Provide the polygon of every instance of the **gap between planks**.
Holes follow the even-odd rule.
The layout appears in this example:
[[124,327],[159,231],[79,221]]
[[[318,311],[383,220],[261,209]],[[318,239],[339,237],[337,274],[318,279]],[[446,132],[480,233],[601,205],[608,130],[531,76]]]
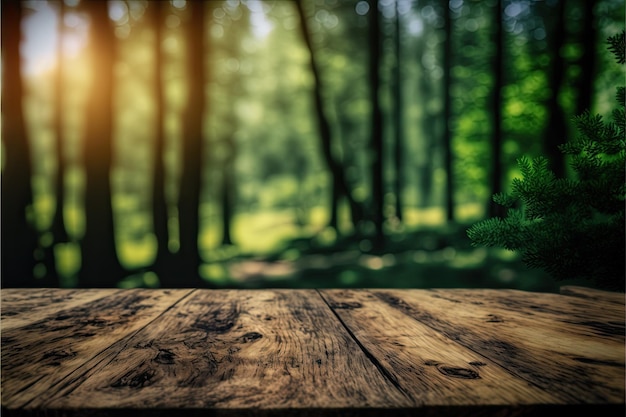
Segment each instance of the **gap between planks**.
[[566,403],[552,392],[547,392],[501,366],[483,352],[475,351],[440,329],[429,325],[428,321],[397,308],[379,295],[383,290],[322,290],[324,296],[329,299],[329,304],[360,341],[399,382],[402,386],[427,407],[435,407],[454,404],[463,407],[520,404],[563,404]]
[[365,347],[348,326],[319,290],[320,289],[316,289],[317,293],[328,307],[333,314],[349,335],[381,374],[386,379],[403,395],[410,399],[411,401],[415,402],[415,399],[398,381],[370,351]]

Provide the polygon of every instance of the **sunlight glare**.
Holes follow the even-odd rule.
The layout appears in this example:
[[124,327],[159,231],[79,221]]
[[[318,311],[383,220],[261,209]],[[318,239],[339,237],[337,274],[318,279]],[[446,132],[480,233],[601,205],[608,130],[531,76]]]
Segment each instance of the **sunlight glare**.
[[[52,69],[56,66],[58,34],[58,10],[52,8],[46,1],[29,3],[33,10],[23,21],[22,27],[24,39],[21,48],[21,53],[24,59],[24,73],[29,76],[40,74]],[[65,14],[63,22],[67,29],[63,35],[63,56],[74,59],[86,45],[87,39],[88,22],[80,14],[69,11]]]
[[246,4],[250,11],[250,19],[252,26],[252,30],[254,34],[257,38],[264,38],[272,31],[273,27],[271,23],[267,18],[265,14],[264,5],[258,0],[249,0]]
[[417,17],[409,16],[410,20],[408,27],[408,31],[411,35],[416,36],[420,36],[422,33],[424,28],[424,24],[421,18]]
[[24,72],[30,75],[46,71],[50,69],[54,66],[56,57],[57,31],[57,16],[54,10],[46,3],[32,3],[33,13],[24,18],[22,25],[24,40],[21,46],[21,53],[24,59]]
[[128,9],[126,3],[122,1],[111,1],[109,4],[109,17],[113,20],[118,24],[125,24],[128,20]]
[[184,9],[186,6],[186,1],[184,0],[173,0],[171,5],[178,9]]

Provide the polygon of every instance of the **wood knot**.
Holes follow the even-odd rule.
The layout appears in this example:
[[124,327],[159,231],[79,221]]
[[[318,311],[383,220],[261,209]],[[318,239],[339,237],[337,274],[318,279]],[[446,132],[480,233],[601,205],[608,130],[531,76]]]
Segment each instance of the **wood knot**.
[[198,330],[209,333],[225,333],[229,330],[234,326],[234,321],[214,319],[216,320],[210,321],[197,320],[191,327]]
[[480,379],[479,373],[471,369],[458,367],[441,365],[436,368],[443,374],[450,377],[465,379]]
[[260,333],[256,332],[249,332],[245,334],[240,338],[240,339],[242,343],[252,342],[257,340],[263,337],[264,336]]
[[53,350],[47,352],[43,354],[42,359],[46,361],[50,365],[56,366],[60,366],[61,362],[67,358],[71,358],[76,356],[76,352],[69,350]]
[[151,340],[149,341],[141,341],[137,343],[134,347],[134,348],[139,349],[147,349],[152,347],[153,343],[153,341]]
[[154,360],[156,362],[162,364],[170,365],[175,363],[174,359],[176,355],[172,352],[170,350],[164,349],[159,349],[159,351],[157,355]]
[[141,388],[152,384],[152,380],[155,376],[155,371],[151,369],[148,369],[143,371],[136,373],[132,371],[122,377],[111,384],[110,386],[114,388],[130,387],[133,388]]
[[387,294],[381,293],[383,294],[379,294],[379,296],[382,300],[386,302],[392,306],[399,308],[406,311],[410,311],[413,309],[408,304],[401,299],[397,297]]
[[503,322],[504,320],[498,316],[491,314],[489,314],[487,319],[486,322]]
[[[437,361],[433,360],[426,360],[423,365],[430,366],[435,366],[440,373],[447,376],[456,378],[467,379],[480,379],[479,373],[471,369],[459,367],[444,365]],[[477,366],[483,366],[487,364],[480,362],[471,362],[470,365]]]

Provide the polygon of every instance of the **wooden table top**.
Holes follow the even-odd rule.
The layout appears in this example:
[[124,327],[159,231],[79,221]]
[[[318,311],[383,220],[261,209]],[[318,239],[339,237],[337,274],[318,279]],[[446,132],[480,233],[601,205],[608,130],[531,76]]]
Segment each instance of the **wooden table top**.
[[624,294],[564,286],[560,294],[488,289],[393,290],[389,289],[257,290],[2,289],[1,351],[2,413],[8,415],[349,415],[556,415],[555,412],[585,410],[623,416],[625,399]]

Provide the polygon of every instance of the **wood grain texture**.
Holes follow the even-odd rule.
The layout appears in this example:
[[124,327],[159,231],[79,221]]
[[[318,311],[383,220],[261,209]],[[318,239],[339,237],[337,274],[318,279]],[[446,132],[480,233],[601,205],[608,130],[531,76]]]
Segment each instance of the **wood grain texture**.
[[191,291],[189,290],[153,291],[138,290],[126,290],[118,292],[103,291],[103,296],[92,301],[57,311],[51,310],[47,317],[23,326],[2,330],[2,364],[2,405],[15,408],[24,406],[30,402],[46,396],[49,390],[83,363],[125,336],[143,327]]
[[173,409],[163,408],[91,408],[69,409],[12,409],[2,408],[2,416],[17,417],[541,417],[580,416],[624,417],[626,411],[623,406],[614,404],[588,404],[546,405],[537,405],[485,406],[466,407],[452,406],[412,408],[333,408],[329,407],[317,408],[292,408],[270,409],[249,407],[236,409],[230,408],[177,408]]
[[585,299],[598,301],[604,304],[609,303],[620,305],[623,307],[626,300],[626,296],[625,293],[617,292],[612,292],[577,286],[562,286],[560,289],[560,294],[565,295],[585,298]]
[[84,407],[84,399],[89,397],[92,407],[110,407],[246,409],[285,410],[293,409],[406,407],[414,404],[380,373],[341,326],[339,322],[314,290],[274,291],[197,290],[189,297],[148,326],[125,341],[123,350],[106,356],[80,378],[53,394],[51,399],[31,404],[51,409]]
[[482,416],[555,415],[578,412],[588,415],[624,416],[624,304],[616,294],[577,288],[564,290],[568,295],[535,293],[513,290],[466,289],[404,290],[381,289],[337,290],[2,290],[2,416],[35,416],[215,416]]
[[[450,290],[428,291],[407,291],[389,290],[373,292],[383,301],[482,356],[496,363],[510,373],[554,395],[560,401],[571,403],[624,403],[624,353],[623,316],[608,314],[604,321],[585,322],[584,312],[577,314],[576,310],[568,311],[568,302],[555,304],[551,294],[534,293],[526,301],[546,304],[551,301],[552,310],[541,312],[541,308],[515,310],[507,300],[514,299],[517,292],[512,290],[504,291],[502,296],[490,297],[486,295],[491,291]],[[559,315],[560,319],[556,319],[550,315]]]
[[[450,289],[448,290],[432,290],[437,298],[446,299],[456,304],[469,303],[473,305],[506,310],[513,314],[535,319],[554,324],[564,323],[577,326],[567,326],[567,331],[579,334],[583,336],[589,335],[590,331],[597,336],[616,340],[622,344],[624,337],[624,322],[625,312],[624,303],[620,304],[592,298],[564,297],[557,294],[545,293],[529,293],[517,290],[494,290],[486,289],[479,292],[465,289]],[[497,322],[498,317],[490,317],[491,322]],[[607,292],[607,296],[613,294]]]
[[111,295],[119,291],[118,289],[87,289],[83,290],[71,289],[60,289],[46,288],[44,289],[2,289],[2,300],[0,306],[1,317],[0,326],[3,331],[38,321],[44,319],[55,312],[62,310],[66,310],[71,308],[105,296]]
[[451,405],[455,406],[529,404],[555,404],[564,402],[552,394],[508,372],[489,359],[446,337],[429,326],[414,319],[375,296],[375,291],[355,290],[321,290],[322,296],[369,353],[391,374],[398,385],[424,407]]

